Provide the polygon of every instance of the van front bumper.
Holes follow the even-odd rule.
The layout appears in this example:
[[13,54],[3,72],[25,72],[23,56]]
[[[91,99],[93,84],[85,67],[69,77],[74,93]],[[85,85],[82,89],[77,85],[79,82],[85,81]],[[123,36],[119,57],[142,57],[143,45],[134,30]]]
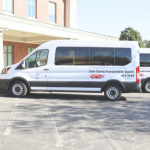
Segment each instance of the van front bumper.
[[0,90],[8,90],[8,88],[10,81],[9,79],[0,79]]

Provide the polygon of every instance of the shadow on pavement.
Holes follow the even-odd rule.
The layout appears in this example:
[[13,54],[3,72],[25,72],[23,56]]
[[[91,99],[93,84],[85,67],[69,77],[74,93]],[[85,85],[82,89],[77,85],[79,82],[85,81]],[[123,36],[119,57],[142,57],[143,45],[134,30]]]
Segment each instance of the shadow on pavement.
[[[104,132],[108,134],[112,138],[117,139],[121,143],[127,145],[131,143],[131,139],[137,143],[144,144],[145,140],[145,135],[149,141],[150,125],[149,126],[150,118],[150,114],[149,116],[150,108],[150,102],[147,100],[144,101],[142,95],[138,99],[137,101],[131,99],[133,98],[137,99],[133,93],[133,96],[128,94],[129,102],[127,101],[125,97],[121,97],[120,101],[113,102],[105,100],[103,95],[86,94],[60,93],[45,94],[35,93],[31,93],[26,97],[21,99],[19,105],[17,106],[18,110],[17,116],[13,125],[13,129],[12,134],[20,134],[26,137],[29,135],[35,135],[34,138],[45,141],[47,139],[48,143],[51,136],[56,136],[53,131],[55,125],[58,130],[60,135],[65,135],[64,140],[66,145],[72,145],[71,139],[76,139],[75,146],[80,142],[82,142],[81,138],[88,138],[84,140],[90,141],[93,140],[99,141],[100,137]],[[11,96],[6,93],[0,94],[0,99],[5,97],[9,99]],[[134,143],[132,149],[136,149]],[[17,99],[11,99],[10,101],[14,101]],[[86,143],[85,147],[88,146],[89,143]],[[0,112],[4,112],[1,109]],[[37,135],[38,131],[40,134]]]
[[[44,93],[45,94],[41,93],[43,94],[39,93],[31,93],[26,96],[27,97],[21,98],[24,99],[33,99],[31,98],[36,99],[54,99],[69,100],[89,100],[104,101],[110,101],[108,100],[103,96],[105,95],[98,95],[97,92],[94,96],[93,92],[90,96],[90,94],[86,95],[86,93],[82,94],[81,93],[75,94],[71,92],[70,94],[69,91],[66,95],[66,93],[48,93],[50,94]],[[1,97],[12,97],[8,92],[4,92],[2,93],[1,91],[0,96]],[[123,96],[122,96],[119,101],[126,101],[127,99]],[[114,102],[116,101],[111,101]]]

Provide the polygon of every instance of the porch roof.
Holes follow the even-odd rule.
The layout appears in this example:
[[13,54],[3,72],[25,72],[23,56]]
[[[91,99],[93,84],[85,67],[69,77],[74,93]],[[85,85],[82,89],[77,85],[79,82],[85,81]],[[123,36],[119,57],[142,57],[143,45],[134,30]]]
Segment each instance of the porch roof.
[[12,15],[0,14],[0,28],[4,28],[10,30],[4,33],[3,41],[9,41],[26,43],[41,44],[48,41],[55,40],[67,39],[82,40],[86,40],[105,41],[118,41],[118,38],[104,35],[93,33],[88,32],[75,29],[58,26],[54,24],[46,23],[39,22],[35,20],[24,19],[22,18],[18,18]]

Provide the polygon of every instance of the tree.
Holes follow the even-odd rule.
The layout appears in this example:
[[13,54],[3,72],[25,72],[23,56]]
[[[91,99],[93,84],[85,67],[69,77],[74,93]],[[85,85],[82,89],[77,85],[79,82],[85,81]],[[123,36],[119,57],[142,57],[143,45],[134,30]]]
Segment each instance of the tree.
[[143,40],[144,47],[147,48],[147,46],[149,42],[148,40]]
[[150,40],[147,44],[147,47],[145,48],[150,48]]
[[[130,32],[128,38],[129,41],[138,41],[140,47],[144,47],[144,45],[142,39],[142,38],[139,32],[130,27],[126,28],[125,30],[129,30]],[[119,40],[124,41],[126,40],[126,36],[124,32],[124,30],[120,32],[122,33],[121,34]]]
[[150,48],[150,39],[149,41],[147,40],[143,40],[144,48]]

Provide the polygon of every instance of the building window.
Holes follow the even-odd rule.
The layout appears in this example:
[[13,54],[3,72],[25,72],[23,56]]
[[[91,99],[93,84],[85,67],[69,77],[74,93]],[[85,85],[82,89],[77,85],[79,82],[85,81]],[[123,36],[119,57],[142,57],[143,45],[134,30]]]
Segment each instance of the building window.
[[51,2],[49,2],[49,22],[55,23],[56,21],[56,4]]
[[3,0],[3,12],[13,14],[13,0]]
[[13,64],[13,46],[8,45],[4,45],[3,47],[3,51],[4,63],[4,67],[8,66]]
[[31,18],[35,19],[36,17],[36,0],[28,0],[28,17]]
[[32,52],[35,48],[33,47],[28,47],[28,54]]

